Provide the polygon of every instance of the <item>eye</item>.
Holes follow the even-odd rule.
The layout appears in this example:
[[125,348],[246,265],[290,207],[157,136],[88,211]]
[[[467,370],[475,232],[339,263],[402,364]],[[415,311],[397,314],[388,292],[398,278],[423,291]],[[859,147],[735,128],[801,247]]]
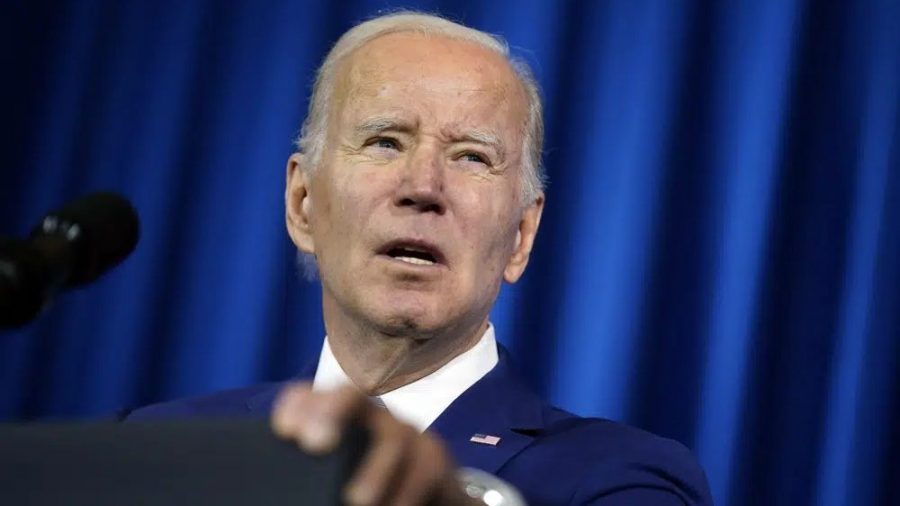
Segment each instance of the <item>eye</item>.
[[465,161],[470,162],[478,163],[486,165],[490,165],[487,158],[477,153],[471,152],[466,152],[461,155],[460,159]]
[[400,146],[398,141],[392,138],[388,137],[377,137],[370,140],[365,144],[368,146],[372,146],[383,149],[399,150]]

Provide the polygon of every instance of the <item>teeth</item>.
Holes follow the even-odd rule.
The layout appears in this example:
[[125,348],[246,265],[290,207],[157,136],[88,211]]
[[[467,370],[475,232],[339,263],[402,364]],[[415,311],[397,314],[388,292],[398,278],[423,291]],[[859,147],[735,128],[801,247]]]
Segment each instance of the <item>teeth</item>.
[[394,257],[395,259],[409,263],[417,265],[433,265],[434,262],[424,259],[413,257],[397,256],[399,257]]

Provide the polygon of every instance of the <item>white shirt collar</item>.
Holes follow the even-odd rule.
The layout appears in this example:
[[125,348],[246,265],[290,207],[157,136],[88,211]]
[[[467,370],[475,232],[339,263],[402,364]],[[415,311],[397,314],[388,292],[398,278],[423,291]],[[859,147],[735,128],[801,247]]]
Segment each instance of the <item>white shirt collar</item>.
[[[421,432],[425,431],[444,410],[460,395],[492,369],[498,363],[498,355],[493,325],[490,325],[476,345],[459,355],[431,374],[380,396],[386,407],[394,417],[411,425]],[[326,335],[313,384],[313,389],[319,391],[331,390],[344,385],[352,385],[352,381],[338,363],[331,350]]]

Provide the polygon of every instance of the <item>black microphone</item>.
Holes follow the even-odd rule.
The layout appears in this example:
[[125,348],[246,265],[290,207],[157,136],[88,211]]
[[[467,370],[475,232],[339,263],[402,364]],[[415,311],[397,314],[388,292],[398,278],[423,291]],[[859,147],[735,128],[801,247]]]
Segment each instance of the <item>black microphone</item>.
[[126,258],[135,248],[139,235],[139,222],[135,210],[125,198],[109,192],[99,192],[75,200],[57,210],[47,214],[34,228],[27,240],[0,238],[0,328],[11,328],[21,326],[35,318],[59,291],[91,282]]

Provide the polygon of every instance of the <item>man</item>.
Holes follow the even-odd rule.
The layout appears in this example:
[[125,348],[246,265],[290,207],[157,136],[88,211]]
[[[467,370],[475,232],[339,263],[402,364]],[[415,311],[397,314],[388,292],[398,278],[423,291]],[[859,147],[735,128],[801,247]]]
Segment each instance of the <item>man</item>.
[[541,106],[534,82],[523,66],[512,62],[504,45],[489,35],[431,16],[403,13],[376,18],[353,28],[337,42],[320,69],[298,148],[287,164],[286,217],[288,233],[301,252],[313,256],[322,285],[324,319],[327,335],[313,382],[259,387],[149,407],[132,413],[131,418],[271,414],[273,431],[314,453],[333,449],[342,427],[354,420],[370,428],[373,444],[346,490],[347,501],[354,504],[461,504],[472,501],[457,481],[456,465],[479,469],[500,478],[480,477],[500,490],[508,482],[533,504],[710,504],[704,475],[686,449],[676,443],[606,420],[582,419],[545,404],[517,381],[487,319],[503,281],[515,283],[525,270],[540,221],[544,200],[540,167],[542,132]]

